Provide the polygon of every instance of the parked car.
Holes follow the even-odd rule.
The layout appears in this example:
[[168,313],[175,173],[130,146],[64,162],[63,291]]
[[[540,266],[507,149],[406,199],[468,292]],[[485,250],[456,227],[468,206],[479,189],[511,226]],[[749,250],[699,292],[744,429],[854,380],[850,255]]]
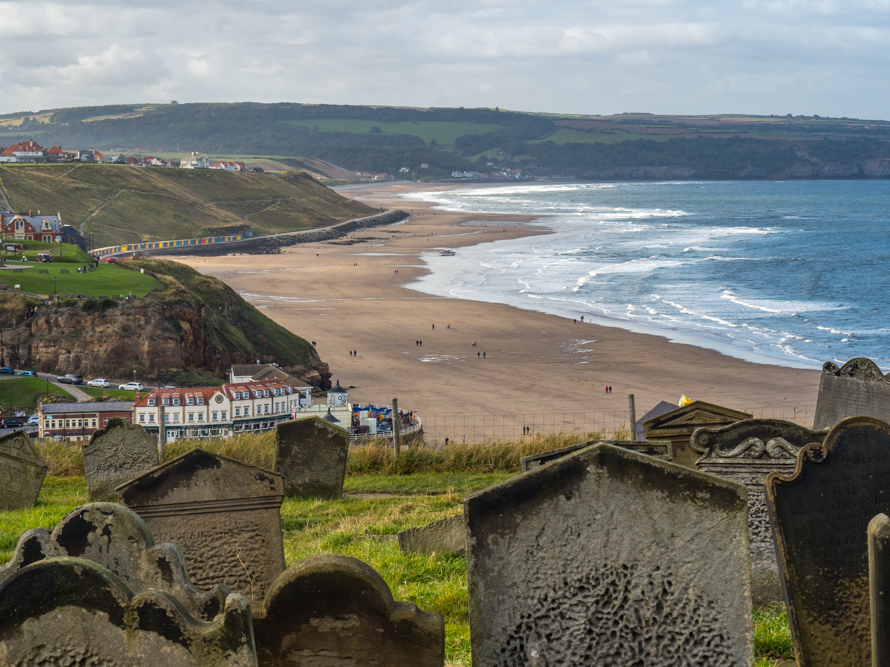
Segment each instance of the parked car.
[[118,390],[142,391],[144,386],[140,383],[133,381],[118,386]]
[[0,373],[13,375],[15,372],[13,368],[6,366],[2,366],[4,367],[0,367]]
[[57,377],[57,382],[61,383],[72,384],[78,385],[83,383],[83,377],[79,374],[74,374],[72,373]]
[[11,418],[8,418],[0,420],[0,428],[22,428],[23,424],[20,420]]
[[53,262],[52,257],[49,253],[39,252],[37,258],[37,262],[44,262],[49,263]]
[[28,425],[32,425],[39,426],[39,414],[35,414],[30,416],[27,423]]
[[31,370],[26,370],[18,373],[18,376],[35,377],[37,377],[37,373]]
[[86,384],[90,387],[109,388],[110,384],[107,379],[100,378],[96,378],[91,380]]

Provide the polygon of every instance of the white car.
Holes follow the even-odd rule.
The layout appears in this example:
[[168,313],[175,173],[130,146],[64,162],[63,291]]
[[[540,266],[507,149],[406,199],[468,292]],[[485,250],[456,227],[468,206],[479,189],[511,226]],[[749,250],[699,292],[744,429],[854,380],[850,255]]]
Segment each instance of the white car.
[[140,383],[134,381],[124,384],[118,386],[118,390],[142,391],[144,386]]
[[100,378],[96,378],[89,381],[87,384],[89,387],[110,388],[110,383],[105,379]]

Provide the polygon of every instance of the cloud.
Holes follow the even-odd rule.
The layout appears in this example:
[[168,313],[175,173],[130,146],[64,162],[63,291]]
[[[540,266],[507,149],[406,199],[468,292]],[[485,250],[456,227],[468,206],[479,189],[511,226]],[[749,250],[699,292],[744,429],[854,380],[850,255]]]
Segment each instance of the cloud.
[[0,0],[5,36],[0,61],[0,112],[71,106],[176,99],[181,102],[254,100],[426,106],[499,106],[510,109],[597,113],[643,110],[668,113],[812,113],[881,118],[888,102],[881,76],[890,62],[890,2],[879,0],[805,2],[801,0],[748,0],[739,4],[685,0],[553,0],[547,3],[528,0],[380,0],[375,3],[334,0],[322,3],[295,3],[285,0],[164,0],[49,2],[42,0]]

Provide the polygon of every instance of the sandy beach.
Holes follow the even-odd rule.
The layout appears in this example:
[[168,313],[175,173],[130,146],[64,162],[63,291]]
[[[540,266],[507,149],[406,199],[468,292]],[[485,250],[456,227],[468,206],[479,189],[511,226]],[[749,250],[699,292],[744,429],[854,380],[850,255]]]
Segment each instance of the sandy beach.
[[669,342],[666,338],[586,323],[503,305],[431,296],[411,289],[410,282],[427,271],[421,253],[455,251],[468,245],[547,232],[543,227],[512,225],[530,218],[452,213],[432,210],[427,203],[396,199],[406,188],[434,189],[430,185],[389,184],[345,189],[344,194],[375,206],[408,210],[413,216],[404,224],[361,231],[335,241],[293,246],[276,255],[237,255],[212,258],[181,257],[176,259],[225,281],[276,322],[317,345],[318,353],[349,393],[349,401],[385,403],[398,396],[401,407],[418,411],[436,437],[480,437],[487,428],[494,435],[509,435],[529,423],[537,430],[551,430],[560,424],[567,429],[626,423],[627,395],[634,393],[638,418],[661,400],[676,404],[681,395],[752,412],[757,416],[777,416],[808,424],[812,422],[820,371],[751,363],[695,346]]

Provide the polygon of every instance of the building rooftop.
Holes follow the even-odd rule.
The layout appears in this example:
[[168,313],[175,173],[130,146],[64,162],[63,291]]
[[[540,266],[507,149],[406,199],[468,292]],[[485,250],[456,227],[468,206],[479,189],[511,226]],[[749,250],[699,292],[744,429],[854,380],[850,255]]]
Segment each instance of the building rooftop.
[[42,411],[46,414],[87,413],[88,412],[131,412],[134,404],[134,401],[107,401],[105,402],[82,402],[60,403],[41,403]]

